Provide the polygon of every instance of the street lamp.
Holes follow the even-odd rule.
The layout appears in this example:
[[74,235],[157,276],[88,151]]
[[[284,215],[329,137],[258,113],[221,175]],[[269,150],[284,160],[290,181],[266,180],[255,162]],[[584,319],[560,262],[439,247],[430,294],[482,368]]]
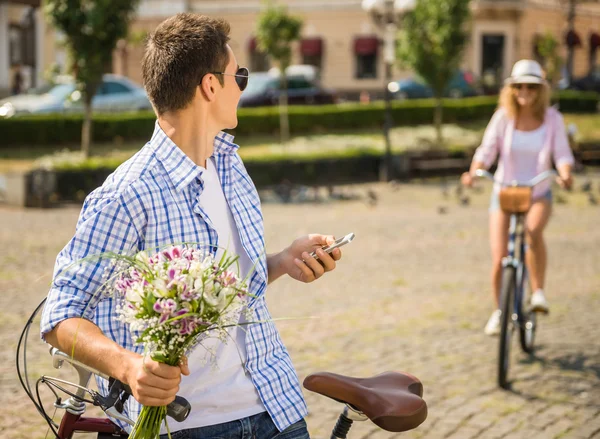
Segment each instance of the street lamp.
[[392,78],[392,72],[395,61],[395,46],[398,23],[402,15],[414,9],[417,0],[362,0],[362,9],[369,13],[377,26],[383,31],[384,37],[384,47],[383,54],[385,66],[385,88],[384,90],[385,102],[384,136],[386,149],[385,154],[384,181],[390,181],[392,176],[390,130],[393,123],[391,113],[391,98],[392,90],[390,90],[388,85]]

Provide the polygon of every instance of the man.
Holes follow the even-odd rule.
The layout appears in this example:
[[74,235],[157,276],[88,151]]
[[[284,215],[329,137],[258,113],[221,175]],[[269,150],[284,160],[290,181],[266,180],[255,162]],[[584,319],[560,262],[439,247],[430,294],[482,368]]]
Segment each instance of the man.
[[[136,155],[122,165],[85,201],[74,236],[57,258],[54,281],[44,310],[41,330],[46,341],[91,366],[128,384],[137,402],[130,398],[127,409],[130,417],[136,418],[141,405],[167,405],[178,393],[192,403],[192,413],[183,424],[169,423],[177,438],[270,438],[285,431],[285,438],[308,438],[303,419],[307,412],[296,373],[267,309],[264,296],[267,284],[286,274],[301,282],[311,282],[334,268],[341,255],[339,248],[329,255],[320,248],[333,242],[333,236],[311,235],[299,238],[280,253],[266,256],[262,216],[257,192],[241,161],[232,137],[220,131],[237,126],[237,104],[248,80],[247,70],[240,69],[229,45],[229,25],[224,21],[194,14],[179,14],[164,21],[149,38],[142,66],[144,83],[158,117],[152,138]],[[104,262],[76,265],[77,269],[65,269],[88,255],[108,252],[134,252],[180,242],[198,242],[225,247],[239,255],[242,275],[251,271],[250,290],[255,297],[249,303],[255,321],[266,322],[231,331],[236,343],[210,346],[216,351],[218,370],[213,370],[202,361],[204,354],[201,348],[192,352],[188,362],[177,367],[157,363],[141,355],[141,348],[133,344],[127,328],[116,319],[115,304],[109,297],[102,300],[96,292],[103,282]],[[316,249],[320,262],[308,255]],[[99,380],[100,389],[106,393],[106,382]]]
[[23,84],[24,80],[22,71],[20,65],[16,65],[15,67],[12,84],[11,89],[11,94],[13,95],[17,95],[23,92]]

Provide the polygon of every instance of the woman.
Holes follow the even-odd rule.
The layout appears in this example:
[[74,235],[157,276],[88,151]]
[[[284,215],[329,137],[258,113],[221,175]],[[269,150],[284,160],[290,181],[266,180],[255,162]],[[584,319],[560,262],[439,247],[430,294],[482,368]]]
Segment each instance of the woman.
[[[461,180],[464,185],[471,187],[476,169],[488,169],[499,155],[496,179],[507,182],[514,181],[528,181],[537,175],[552,168],[553,161],[559,173],[558,182],[562,188],[570,188],[572,184],[571,170],[574,160],[569,145],[562,116],[557,110],[549,106],[550,92],[548,85],[544,79],[541,67],[535,60],[520,60],[514,65],[511,76],[506,81],[500,96],[499,108],[492,118],[485,132],[482,143],[475,153],[470,170],[462,175]],[[533,188],[533,202],[526,219],[526,236],[528,247],[526,258],[532,290],[531,305],[535,311],[547,313],[549,308],[543,291],[547,258],[543,232],[551,214],[552,206],[551,181],[547,180]],[[499,333],[501,312],[499,302],[502,266],[502,260],[507,254],[509,215],[500,210],[499,197],[499,186],[495,185],[492,196],[490,210],[490,240],[492,255],[492,284],[496,307],[485,328],[485,333],[492,336]]]

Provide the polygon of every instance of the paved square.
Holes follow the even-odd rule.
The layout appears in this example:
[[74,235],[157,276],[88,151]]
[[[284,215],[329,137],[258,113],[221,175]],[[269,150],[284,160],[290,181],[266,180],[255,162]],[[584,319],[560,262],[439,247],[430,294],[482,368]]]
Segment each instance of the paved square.
[[[349,438],[600,438],[600,207],[589,204],[588,195],[577,191],[571,194],[559,193],[567,204],[558,204],[546,234],[550,258],[546,290],[552,313],[540,322],[535,357],[521,353],[515,339],[510,375],[513,391],[502,391],[495,386],[497,339],[484,336],[482,329],[492,309],[489,282],[489,254],[487,236],[488,187],[483,193],[471,193],[468,207],[459,204],[452,186],[446,199],[438,183],[418,184],[355,186],[347,190],[364,195],[369,188],[379,195],[375,208],[362,200],[290,205],[264,203],[268,251],[280,250],[298,235],[313,232],[337,234],[356,233],[356,241],[344,248],[344,257],[335,273],[307,286],[284,278],[269,287],[268,304],[275,318],[295,318],[277,322],[301,379],[311,372],[323,370],[364,377],[391,369],[415,373],[423,382],[430,416],[418,430],[402,434],[386,433],[369,422],[354,426]],[[0,366],[0,437],[9,439],[42,438],[46,432],[43,421],[17,384],[14,356],[18,336],[28,315],[47,292],[55,256],[72,234],[80,208],[70,207],[52,210],[15,210],[4,207],[0,209],[0,338],[4,343]],[[310,432],[314,438],[328,438],[341,405],[308,392]],[[49,356],[34,331],[29,348],[29,375],[34,380],[42,373],[57,375],[49,363]],[[593,186],[599,198],[597,177]],[[49,408],[53,400],[46,393]]]

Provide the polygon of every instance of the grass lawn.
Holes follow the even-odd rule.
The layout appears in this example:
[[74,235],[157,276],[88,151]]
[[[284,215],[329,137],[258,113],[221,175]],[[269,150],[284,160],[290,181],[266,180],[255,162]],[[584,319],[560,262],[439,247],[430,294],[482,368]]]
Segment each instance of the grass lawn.
[[[281,145],[275,136],[239,136],[234,140],[241,146],[240,154],[244,160],[269,160],[286,157],[291,158],[301,158],[331,156],[343,156],[360,152],[370,152],[375,153],[384,151],[385,145],[381,131],[361,131],[295,136],[285,145]],[[0,150],[0,173],[17,170],[24,170],[43,162],[59,166],[80,163],[82,159],[77,152],[78,146],[74,146],[70,149],[58,148],[51,154],[48,148],[25,148],[21,147],[8,150]],[[409,150],[426,149],[432,147],[435,137],[435,132],[432,126],[423,125],[412,127],[398,127],[391,130],[391,140],[394,153]],[[448,148],[459,149],[476,146],[482,137],[487,121],[479,121],[466,124],[446,124],[443,129],[445,141]],[[115,165],[127,159],[143,146],[143,141],[132,143],[93,145],[89,165],[95,167],[101,164]],[[578,129],[578,140],[583,141],[600,141],[600,115],[579,115],[569,114],[564,117],[567,124],[575,123]]]

